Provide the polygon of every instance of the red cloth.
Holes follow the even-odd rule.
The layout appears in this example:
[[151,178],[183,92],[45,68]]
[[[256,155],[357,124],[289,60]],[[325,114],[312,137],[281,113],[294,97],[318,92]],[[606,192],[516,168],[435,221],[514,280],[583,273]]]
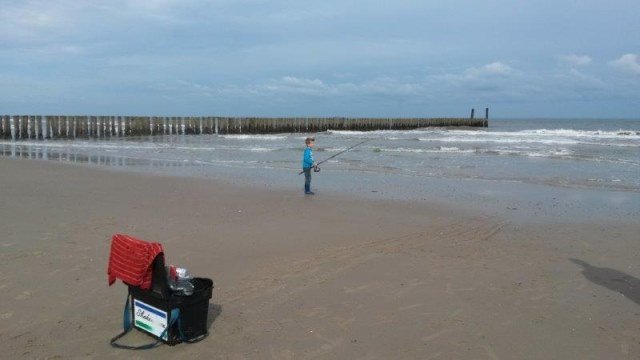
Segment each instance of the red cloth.
[[163,249],[160,243],[142,241],[128,235],[119,234],[115,234],[112,238],[108,268],[107,272],[109,285],[112,285],[116,279],[120,279],[127,284],[145,289],[151,288],[152,280],[152,265],[154,260],[158,254],[163,254]]

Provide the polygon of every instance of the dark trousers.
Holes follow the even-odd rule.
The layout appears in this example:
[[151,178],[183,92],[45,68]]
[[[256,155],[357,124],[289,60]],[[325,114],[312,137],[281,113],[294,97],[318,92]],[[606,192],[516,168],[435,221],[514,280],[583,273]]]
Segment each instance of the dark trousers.
[[306,194],[307,193],[311,191],[310,187],[311,183],[311,169],[313,168],[303,168],[303,170],[305,177],[305,184],[304,189]]

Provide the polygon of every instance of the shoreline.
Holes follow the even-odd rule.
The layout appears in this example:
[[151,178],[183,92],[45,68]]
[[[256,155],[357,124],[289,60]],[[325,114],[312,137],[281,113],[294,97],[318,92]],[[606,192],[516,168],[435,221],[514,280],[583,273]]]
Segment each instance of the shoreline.
[[[412,202],[364,199],[336,194],[305,197],[297,192],[234,185],[211,179],[161,176],[47,162],[0,158],[0,182],[5,204],[0,210],[5,236],[0,242],[0,287],[0,351],[13,357],[101,357],[130,358],[131,352],[111,349],[107,341],[121,329],[121,312],[125,289],[120,282],[109,288],[105,282],[110,235],[120,232],[163,243],[168,263],[185,266],[195,275],[214,278],[214,309],[210,337],[201,343],[151,350],[157,358],[215,357],[222,358],[423,358],[431,356],[447,358],[632,358],[640,354],[640,336],[637,332],[639,289],[621,286],[640,278],[637,261],[639,224],[632,222],[524,222],[431,201]],[[149,338],[135,332],[125,338],[132,343],[143,343]]]
[[[354,185],[354,180],[360,176],[358,171],[324,169],[322,173],[313,177],[314,188],[320,188],[320,196],[331,199],[346,197],[350,199],[385,202],[434,204],[472,213],[483,213],[522,223],[590,223],[595,221],[616,224],[633,223],[640,215],[640,192],[622,189],[609,189],[530,182],[515,180],[497,180],[477,178],[453,178],[404,174],[365,172],[366,182]],[[32,161],[81,167],[102,171],[184,179],[198,179],[251,189],[259,189],[297,196],[301,191],[301,180],[297,175],[297,169],[275,168],[246,168],[234,166],[202,164],[175,160],[180,166],[152,166],[137,158],[131,158],[129,163],[117,161],[99,164],[80,159],[9,157],[0,157],[12,161]],[[256,175],[259,171],[265,174],[257,180]]]

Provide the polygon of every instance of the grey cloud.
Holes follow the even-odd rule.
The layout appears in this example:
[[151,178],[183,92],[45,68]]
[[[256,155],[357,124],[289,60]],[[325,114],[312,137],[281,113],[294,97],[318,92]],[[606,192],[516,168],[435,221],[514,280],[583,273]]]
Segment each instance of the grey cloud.
[[616,69],[624,73],[636,75],[640,75],[640,56],[633,54],[625,54],[617,59],[610,62],[609,64]]
[[559,59],[563,62],[571,66],[577,67],[578,66],[583,66],[588,65],[592,63],[592,58],[586,55],[567,54],[569,55],[563,55],[559,56]]

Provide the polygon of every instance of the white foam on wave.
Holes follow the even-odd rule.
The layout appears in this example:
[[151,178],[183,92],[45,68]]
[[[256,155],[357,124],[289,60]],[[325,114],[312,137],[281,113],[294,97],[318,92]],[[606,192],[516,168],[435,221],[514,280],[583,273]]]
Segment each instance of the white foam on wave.
[[613,138],[636,139],[640,139],[640,131],[630,130],[625,130],[621,129],[616,131],[588,130],[560,129],[538,129],[534,130],[523,130],[516,133],[528,135],[535,135],[546,136],[551,135],[555,136],[578,137],[601,138]]
[[225,139],[240,140],[267,140],[272,141],[283,140],[287,138],[287,136],[281,135],[220,135],[218,136]]
[[572,156],[574,152],[565,148],[545,150],[521,149],[498,148],[492,149],[480,149],[478,148],[468,149],[456,147],[449,147],[441,146],[437,148],[405,148],[401,147],[395,148],[378,148],[374,151],[387,152],[410,153],[436,153],[469,154],[492,155],[500,155],[534,157],[567,157]]
[[432,130],[415,130],[416,133],[449,134],[475,136],[496,136],[519,137],[535,136],[540,137],[550,136],[569,137],[611,138],[640,139],[640,131],[636,130],[630,130],[620,129],[615,131],[593,130],[559,129],[528,129],[516,131],[495,131],[484,129],[477,129],[473,130],[463,129],[434,129]]
[[275,151],[279,149],[275,148],[255,147],[243,147],[221,146],[210,147],[188,146],[176,146],[171,148],[172,149],[180,150],[197,151],[219,151],[223,150],[230,151],[245,151],[262,152]]
[[362,131],[340,130],[327,130],[325,134],[332,135],[336,135],[348,137],[363,138],[379,138],[389,140],[405,140],[407,139],[399,136],[406,135],[415,135],[437,133],[441,133],[444,131],[439,128],[433,128],[431,129],[398,130],[382,130]]
[[456,136],[451,137],[437,138],[418,138],[419,141],[446,142],[463,142],[468,143],[475,142],[506,143],[511,143],[515,144],[520,143],[538,143],[552,145],[571,145],[580,143],[576,140],[566,139],[532,139],[522,138],[518,139],[510,138],[477,138],[479,137],[472,138],[468,138]]
[[630,148],[640,148],[640,142],[632,143],[614,143],[610,142],[606,143],[588,142],[589,141],[585,142],[582,141],[579,143],[587,145],[609,146],[615,147]]
[[263,152],[276,151],[280,149],[276,148],[256,147],[244,147],[222,146],[203,147],[195,146],[176,146],[171,148],[172,149],[180,150],[197,151],[242,151],[259,152]]
[[477,151],[474,149],[462,149],[455,147],[441,147],[437,149],[425,149],[407,148],[399,147],[397,148],[376,148],[375,151],[388,152],[395,152],[418,153],[474,153]]
[[249,148],[239,148],[236,150],[244,150],[254,152],[265,152],[276,151],[277,149],[268,148],[258,147],[253,147]]
[[441,131],[435,131],[425,136],[417,138],[419,141],[440,142],[473,143],[501,143],[505,144],[532,143],[547,145],[574,145],[578,144],[600,146],[640,147],[640,136],[640,132],[628,130],[623,130],[613,131],[558,129],[551,130],[545,129],[539,129],[535,130],[524,130],[512,132],[498,131],[451,130]]
[[573,154],[573,152],[567,149],[561,149],[542,151],[525,151],[509,149],[495,149],[491,150],[483,151],[483,153],[488,153],[495,152],[501,155],[510,155],[532,157],[564,157],[569,156]]
[[374,132],[372,131],[360,131],[342,130],[326,130],[326,133],[330,135],[332,134],[339,135],[359,135],[370,134]]
[[193,159],[192,162],[200,164],[216,165],[221,164],[255,164],[259,163],[259,161],[243,160],[209,160],[197,159]]
[[434,128],[430,129],[398,130],[355,131],[333,130],[328,130],[327,134],[355,137],[370,137],[383,138],[387,140],[409,140],[401,135],[410,135],[418,136],[418,139],[424,141],[440,139],[450,137],[457,139],[461,138],[465,139],[472,138],[477,139],[477,141],[489,141],[494,138],[496,142],[509,142],[504,138],[513,139],[515,141],[526,142],[528,138],[530,142],[538,142],[546,138],[549,143],[555,142],[560,144],[563,140],[566,145],[571,141],[575,143],[585,139],[596,140],[600,139],[617,140],[640,140],[640,131],[620,129],[615,131],[591,130],[561,129],[534,129],[515,131],[493,131],[485,129],[477,129],[471,130],[465,129]]
[[462,151],[457,147],[443,147],[442,145],[439,149],[440,151],[444,151],[457,152]]

